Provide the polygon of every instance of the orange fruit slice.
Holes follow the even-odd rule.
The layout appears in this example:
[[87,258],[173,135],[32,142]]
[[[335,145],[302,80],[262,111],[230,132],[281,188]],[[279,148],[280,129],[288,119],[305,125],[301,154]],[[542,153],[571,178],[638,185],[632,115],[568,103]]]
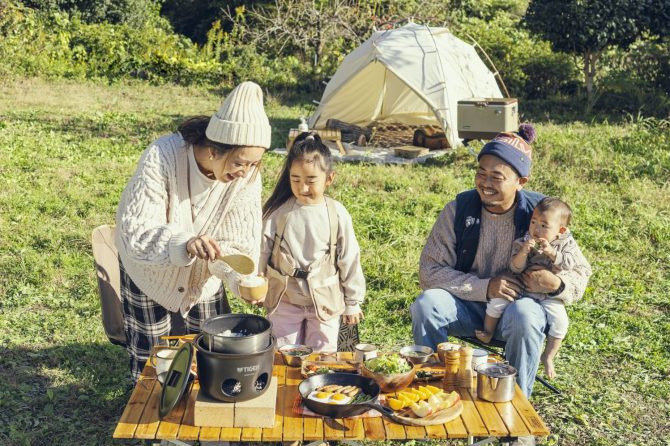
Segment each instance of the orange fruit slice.
[[420,397],[420,395],[416,393],[408,391],[413,390],[411,389],[410,389],[407,391],[400,392],[398,395],[402,397],[407,398],[411,402],[415,402],[419,401]]
[[395,398],[389,398],[387,401],[388,405],[392,410],[397,411],[402,410],[405,406],[405,402]]
[[443,390],[435,386],[430,385],[426,385],[425,388],[429,390],[433,395],[443,392]]

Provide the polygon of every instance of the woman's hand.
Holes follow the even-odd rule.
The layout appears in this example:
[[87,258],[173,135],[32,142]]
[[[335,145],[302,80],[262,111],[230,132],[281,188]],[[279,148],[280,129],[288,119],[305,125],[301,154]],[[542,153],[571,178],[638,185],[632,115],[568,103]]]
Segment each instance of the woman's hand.
[[536,293],[552,293],[559,289],[561,285],[561,279],[557,276],[540,265],[533,265],[525,270],[520,276],[526,291]]
[[359,313],[350,315],[344,315],[343,318],[344,322],[348,325],[355,325],[359,323],[363,320],[363,314],[364,313],[360,312]]
[[206,234],[191,238],[187,243],[186,248],[190,257],[196,257],[205,260],[215,260],[217,255],[222,255],[222,252],[216,240]]

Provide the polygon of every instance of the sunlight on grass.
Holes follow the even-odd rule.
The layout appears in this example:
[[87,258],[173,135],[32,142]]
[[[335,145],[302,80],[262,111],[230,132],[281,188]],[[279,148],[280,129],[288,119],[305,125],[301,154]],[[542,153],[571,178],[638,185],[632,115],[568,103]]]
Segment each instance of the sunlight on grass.
[[[113,221],[119,196],[143,149],[154,137],[171,131],[182,118],[197,113],[211,113],[219,105],[221,93],[176,87],[152,87],[137,83],[111,85],[25,80],[2,85],[0,92],[0,263],[0,444],[65,444],[75,436],[93,444],[120,444],[110,437],[128,397],[126,352],[108,342],[103,332],[89,240],[92,228]],[[595,271],[584,299],[569,308],[572,326],[557,363],[562,398],[536,385],[533,402],[552,430],[550,440],[562,445],[668,444],[670,412],[670,305],[666,294],[670,286],[670,125],[665,121],[629,120],[622,124],[539,124],[530,189],[565,197],[575,212],[573,231]],[[368,287],[361,338],[388,349],[412,340],[408,307],[418,294],[418,259],[426,238],[439,212],[455,194],[473,185],[474,157],[464,148],[422,166],[337,165],[337,178],[330,192],[352,213]],[[268,112],[273,123],[273,146],[279,146],[309,104],[283,105],[281,97],[271,97]],[[263,160],[264,197],[268,195],[284,158],[270,153]],[[236,301],[232,304],[237,311],[250,311],[250,307]]]

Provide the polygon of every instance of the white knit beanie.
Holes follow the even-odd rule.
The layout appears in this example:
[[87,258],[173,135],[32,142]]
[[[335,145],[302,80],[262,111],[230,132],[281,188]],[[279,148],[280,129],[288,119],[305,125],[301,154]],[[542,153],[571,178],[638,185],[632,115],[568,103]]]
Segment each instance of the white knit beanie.
[[236,87],[225,99],[217,113],[211,117],[206,131],[206,137],[213,141],[225,144],[269,148],[271,143],[271,128],[263,106],[263,94],[260,86],[252,82],[244,82]]

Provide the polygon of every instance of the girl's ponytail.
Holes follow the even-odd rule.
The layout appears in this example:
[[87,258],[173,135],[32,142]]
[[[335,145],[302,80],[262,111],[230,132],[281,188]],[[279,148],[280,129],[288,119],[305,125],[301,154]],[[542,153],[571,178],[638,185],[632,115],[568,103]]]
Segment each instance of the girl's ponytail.
[[330,150],[322,141],[319,135],[315,132],[304,132],[297,136],[289,152],[275,187],[271,195],[263,206],[263,218],[265,219],[289,199],[293,195],[290,182],[290,169],[294,161],[304,159],[306,155],[313,153],[319,156],[314,156],[315,162],[318,158],[320,166],[326,174],[330,174],[333,170],[333,160]]

